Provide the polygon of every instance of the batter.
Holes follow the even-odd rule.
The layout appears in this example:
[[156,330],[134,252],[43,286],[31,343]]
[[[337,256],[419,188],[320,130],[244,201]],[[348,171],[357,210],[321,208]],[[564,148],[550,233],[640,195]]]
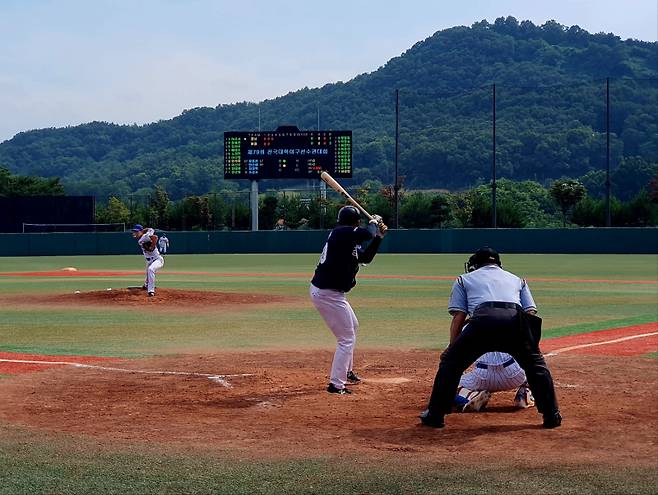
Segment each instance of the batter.
[[371,262],[377,252],[387,228],[378,216],[368,224],[367,228],[360,227],[360,215],[357,209],[352,206],[345,206],[338,212],[337,225],[330,233],[325,244],[310,287],[310,296],[314,305],[336,338],[337,343],[330,374],[330,382],[327,388],[327,392],[344,395],[352,392],[346,388],[346,382],[357,383],[361,380],[353,371],[353,354],[359,322],[345,295],[356,285],[356,275],[359,269],[359,265]]

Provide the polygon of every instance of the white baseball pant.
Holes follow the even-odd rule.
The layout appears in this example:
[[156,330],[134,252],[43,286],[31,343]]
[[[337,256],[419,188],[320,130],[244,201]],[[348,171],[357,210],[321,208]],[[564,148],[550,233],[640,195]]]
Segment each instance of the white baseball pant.
[[482,365],[476,363],[476,367],[470,372],[463,375],[459,383],[460,386],[474,391],[485,390],[493,393],[494,392],[516,389],[526,382],[526,374],[515,360],[511,365],[505,366],[503,364],[491,365],[483,365],[487,368],[477,367]]
[[330,382],[338,389],[344,388],[347,380],[347,374],[353,367],[353,352],[359,323],[353,310],[346,298],[345,293],[329,289],[320,289],[311,284],[310,291],[311,300],[329,328],[336,338],[337,343],[331,369]]
[[147,287],[147,292],[154,292],[155,290],[156,272],[164,266],[164,258],[160,256],[150,259],[146,259],[146,276],[145,283]]

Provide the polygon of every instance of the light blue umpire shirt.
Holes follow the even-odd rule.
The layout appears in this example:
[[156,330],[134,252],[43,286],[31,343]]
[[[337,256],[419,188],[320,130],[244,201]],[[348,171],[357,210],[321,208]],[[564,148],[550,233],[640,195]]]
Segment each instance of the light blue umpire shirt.
[[459,311],[472,315],[476,307],[485,302],[506,302],[518,304],[525,310],[536,310],[536,306],[525,280],[505,270],[494,264],[490,264],[482,267],[472,272],[464,274],[458,277],[453,285],[448,307],[450,314]]

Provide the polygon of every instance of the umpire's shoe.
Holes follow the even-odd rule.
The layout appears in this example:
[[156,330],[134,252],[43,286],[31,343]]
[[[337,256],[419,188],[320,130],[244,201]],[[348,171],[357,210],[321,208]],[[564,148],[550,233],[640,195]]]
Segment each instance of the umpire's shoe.
[[443,415],[431,415],[429,409],[422,411],[419,416],[421,420],[421,423],[425,426],[436,428],[442,428],[445,426],[444,417]]
[[327,386],[327,391],[330,393],[338,394],[340,395],[351,394],[351,391],[346,388],[344,388],[340,389],[336,387],[331,383]]
[[543,427],[550,429],[559,427],[562,423],[562,419],[561,415],[559,411],[547,416],[545,415],[543,419]]

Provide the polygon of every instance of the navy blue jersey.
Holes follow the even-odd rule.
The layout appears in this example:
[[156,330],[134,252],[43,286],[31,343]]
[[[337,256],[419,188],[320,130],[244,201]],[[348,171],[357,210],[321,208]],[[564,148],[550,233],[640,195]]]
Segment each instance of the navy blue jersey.
[[[331,289],[344,292],[351,290],[356,284],[356,275],[359,269],[359,263],[369,263],[373,258],[381,242],[381,238],[375,236],[376,228],[372,229],[340,225],[331,231],[324,246],[321,256],[311,283],[321,289]],[[365,249],[360,245],[370,241]]]

